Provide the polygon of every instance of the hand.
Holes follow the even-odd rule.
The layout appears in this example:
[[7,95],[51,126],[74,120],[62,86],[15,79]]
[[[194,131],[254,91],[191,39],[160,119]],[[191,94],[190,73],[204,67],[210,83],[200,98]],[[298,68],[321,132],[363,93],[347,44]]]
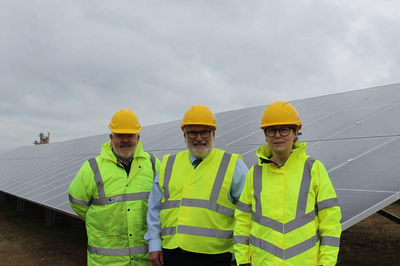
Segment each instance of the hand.
[[151,252],[149,256],[151,262],[153,266],[160,266],[164,265],[163,252],[161,251],[153,251],[155,252]]

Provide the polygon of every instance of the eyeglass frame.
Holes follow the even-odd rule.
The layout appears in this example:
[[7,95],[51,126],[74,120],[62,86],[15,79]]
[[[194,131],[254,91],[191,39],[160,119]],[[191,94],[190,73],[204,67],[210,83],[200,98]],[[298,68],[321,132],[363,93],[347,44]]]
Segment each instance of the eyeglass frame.
[[[211,132],[215,131],[213,130],[206,130],[196,131],[192,130],[190,131],[185,131],[185,133],[189,139],[196,139],[199,134],[200,134],[200,136],[204,139],[206,139],[210,137],[211,136]],[[194,138],[189,136],[189,134],[193,134],[196,133],[196,136]],[[203,136],[204,133],[207,133],[208,131],[208,136]]]
[[[279,131],[279,134],[283,137],[289,136],[292,129],[295,132],[297,129],[297,127],[291,126],[284,126],[279,128],[274,128],[268,127],[264,128],[264,132],[265,136],[270,137],[274,137],[276,136],[276,132]],[[274,134],[271,136],[267,134],[267,130],[269,129],[274,130]],[[284,134],[281,133],[281,129],[289,129],[288,133],[284,135]]]

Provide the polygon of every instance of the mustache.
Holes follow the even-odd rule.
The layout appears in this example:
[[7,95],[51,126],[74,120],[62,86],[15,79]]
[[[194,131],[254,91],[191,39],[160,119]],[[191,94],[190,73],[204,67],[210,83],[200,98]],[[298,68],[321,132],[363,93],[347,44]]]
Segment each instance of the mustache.
[[131,143],[127,142],[123,143],[122,142],[120,146],[123,147],[130,147],[131,145]]
[[192,144],[195,145],[202,144],[203,145],[207,145],[207,142],[203,140],[199,141],[193,141]]

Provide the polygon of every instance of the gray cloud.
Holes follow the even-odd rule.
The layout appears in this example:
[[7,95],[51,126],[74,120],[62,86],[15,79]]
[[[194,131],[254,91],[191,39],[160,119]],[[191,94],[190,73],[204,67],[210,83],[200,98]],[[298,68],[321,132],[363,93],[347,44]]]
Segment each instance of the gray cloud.
[[51,142],[105,133],[112,114],[122,108],[131,108],[139,117],[143,126],[179,119],[192,104],[206,104],[215,112],[262,105],[277,100],[293,100],[399,82],[399,28],[398,3],[390,1],[259,1],[152,1],[141,2],[121,1],[22,1],[4,1],[0,3],[0,58],[0,109],[1,149],[30,145],[41,131],[51,133]]

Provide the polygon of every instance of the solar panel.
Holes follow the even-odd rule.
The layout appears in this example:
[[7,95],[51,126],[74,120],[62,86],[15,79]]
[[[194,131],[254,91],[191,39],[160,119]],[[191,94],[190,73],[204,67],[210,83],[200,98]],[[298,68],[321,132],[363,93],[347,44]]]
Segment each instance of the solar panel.
[[[398,154],[400,147],[400,126],[397,117],[400,112],[400,84],[390,85],[293,101],[290,102],[299,112],[303,125],[300,141],[307,141],[307,153],[323,162],[328,171],[339,198],[343,213],[342,224],[344,230],[400,198],[400,160]],[[68,203],[68,186],[85,160],[97,156],[100,152],[101,144],[109,140],[108,133],[63,142],[17,148],[0,152],[0,191],[19,197],[67,214],[75,215]],[[236,110],[216,113],[217,127],[215,146],[229,152],[241,154],[249,167],[258,161],[255,152],[259,145],[266,145],[263,133],[259,128],[261,117],[266,105]],[[186,149],[180,127],[181,120],[143,127],[140,139],[145,150],[154,153],[160,160],[164,154],[175,153]]]

